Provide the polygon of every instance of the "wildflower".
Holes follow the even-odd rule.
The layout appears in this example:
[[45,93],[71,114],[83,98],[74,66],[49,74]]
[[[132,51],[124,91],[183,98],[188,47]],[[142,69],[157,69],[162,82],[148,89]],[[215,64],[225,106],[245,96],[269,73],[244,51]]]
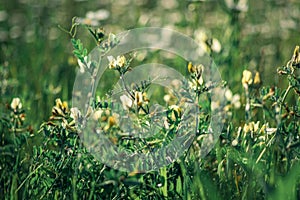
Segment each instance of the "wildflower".
[[114,116],[110,116],[108,119],[108,125],[111,127],[117,124],[116,122],[116,118]]
[[100,109],[96,110],[93,114],[93,119],[96,121],[101,118],[103,111],[102,109]]
[[250,71],[246,70],[243,71],[242,83],[245,88],[252,84],[253,80],[252,77],[252,73]]
[[138,106],[142,106],[144,104],[148,104],[149,100],[146,93],[144,91],[143,93],[138,91],[135,91],[134,94],[134,104]]
[[229,89],[228,88],[225,92],[225,97],[230,103],[232,105],[237,109],[241,107],[240,96],[241,95],[237,94],[233,95],[231,90]]
[[99,21],[106,20],[109,16],[110,15],[109,11],[102,9],[95,11],[88,11],[86,14],[85,18],[77,18],[77,23],[84,24],[92,26],[99,26]]
[[25,119],[26,115],[23,113],[19,115],[19,118],[22,120],[20,121],[25,121]]
[[201,55],[205,53],[209,52],[209,46],[207,44],[208,37],[204,30],[200,29],[201,30],[196,30],[195,33],[194,32],[196,42],[198,43],[200,47],[199,52]]
[[219,53],[221,50],[221,43],[219,42],[220,41],[215,38],[212,39],[211,50],[214,52]]
[[63,101],[65,102],[62,102],[61,99],[56,99],[56,104],[52,109],[52,115],[55,116],[60,116],[65,117],[68,112],[68,107],[67,102]]
[[194,80],[192,83],[190,83],[191,88],[195,87],[195,85],[198,86],[198,85],[202,85],[203,83],[203,79],[202,75],[204,70],[204,66],[200,64],[200,65],[195,66],[190,62],[189,61],[188,67],[188,71],[191,73],[192,77]]
[[191,74],[194,73],[195,73],[195,68],[190,61],[188,64],[188,70]]
[[22,108],[22,104],[19,98],[13,98],[13,99],[11,103],[11,107],[14,111],[15,112],[18,110]]
[[166,103],[169,103],[172,97],[170,94],[166,94],[166,96],[165,94],[163,98]]
[[254,79],[254,83],[255,85],[259,85],[261,81],[260,79],[260,75],[258,71],[257,73],[256,71]]
[[121,55],[123,56],[118,56],[117,59],[117,64],[120,68],[124,67],[126,63],[126,59],[125,56]]
[[135,96],[134,104],[138,106],[141,106],[143,102],[143,96],[142,92],[135,92],[134,95],[135,93],[134,98]]
[[125,56],[121,55],[123,56],[117,56],[117,58],[116,60],[113,56],[109,56],[107,57],[109,61],[109,68],[111,69],[115,69],[122,68],[126,66],[126,60]]
[[120,99],[122,103],[124,109],[127,110],[132,107],[132,105],[133,103],[131,98],[126,95],[122,95],[121,97],[120,95]]
[[237,0],[239,1],[233,0],[225,0],[226,6],[231,9],[234,10],[236,10],[242,12],[246,12],[248,9],[247,0]]
[[266,134],[265,133],[269,135],[271,135],[277,131],[277,128],[270,128],[268,123],[265,124],[264,123],[259,132],[262,134]]
[[181,118],[182,114],[182,111],[180,107],[176,105],[172,105],[171,107],[170,105],[170,110],[172,111],[171,116],[171,118],[173,121],[177,121],[176,120]]
[[238,144],[238,140],[236,139],[234,139],[231,144],[233,145],[231,146],[237,146]]
[[108,56],[107,59],[108,57],[109,65],[109,69],[113,69],[116,68],[117,64],[116,65],[116,61],[113,56]]
[[252,132],[257,132],[259,128],[259,125],[260,121],[257,121],[255,124],[252,120],[252,122],[245,124],[243,129],[245,133]]
[[110,128],[117,125],[118,123],[118,121],[119,115],[118,115],[114,113],[113,115],[108,117],[107,119],[107,123],[104,128],[105,131],[109,130]]
[[200,30],[195,31],[195,39],[198,43],[200,47],[200,52],[198,52],[202,54],[206,53],[210,53],[210,51],[212,51],[216,53],[219,53],[221,50],[221,44],[218,39],[214,38],[210,39],[206,33],[205,31],[200,29]]

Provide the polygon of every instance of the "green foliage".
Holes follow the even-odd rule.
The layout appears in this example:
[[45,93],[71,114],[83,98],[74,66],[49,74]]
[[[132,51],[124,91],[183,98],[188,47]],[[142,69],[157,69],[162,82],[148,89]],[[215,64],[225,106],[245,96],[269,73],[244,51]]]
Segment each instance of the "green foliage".
[[[5,15],[1,13],[0,86],[0,156],[0,197],[4,199],[300,199],[299,165],[300,141],[300,81],[299,72],[300,60],[299,47],[297,46],[286,64],[282,66],[283,60],[287,60],[298,37],[297,26],[299,19],[294,15],[300,11],[299,2],[286,6],[279,2],[248,2],[247,7],[238,1],[176,1],[172,9],[163,3],[154,0],[141,2],[135,13],[124,9],[127,1],[120,5],[109,4],[112,10],[111,19],[101,21],[101,25],[116,31],[138,26],[142,27],[169,23],[178,30],[193,35],[219,66],[223,79],[227,82],[226,91],[226,106],[220,111],[226,113],[222,133],[216,145],[206,157],[201,157],[200,152],[202,142],[210,123],[210,113],[206,111],[219,102],[213,102],[209,97],[203,102],[197,101],[204,96],[216,85],[207,86],[201,78],[204,67],[191,62],[187,69],[183,68],[186,61],[174,56],[160,56],[158,51],[147,52],[145,56],[131,54],[112,58],[110,74],[115,78],[123,80],[124,76],[137,64],[158,61],[163,61],[189,77],[188,83],[184,83],[195,93],[195,102],[199,103],[199,129],[190,148],[175,162],[156,171],[143,172],[135,171],[129,173],[115,170],[105,165],[95,158],[82,143],[76,121],[88,113],[78,114],[68,107],[68,103],[57,99],[49,117],[53,101],[59,97],[70,102],[76,64],[82,65],[80,71],[88,70],[92,75],[98,63],[89,63],[87,51],[96,45],[89,40],[93,37],[104,54],[120,42],[115,35],[105,33],[103,28],[94,28],[87,19],[73,18],[70,31],[61,28],[56,30],[52,21],[68,27],[71,16],[85,14],[74,12],[76,4],[85,11],[94,9],[94,5],[84,2],[62,1],[63,10],[69,10],[63,15],[54,0],[49,6],[48,1],[36,3],[31,7],[31,1],[23,1],[19,4],[12,0],[0,6],[9,13],[10,19],[5,21]],[[182,109],[170,91],[162,91],[153,94],[168,95],[167,110],[163,115],[165,119],[165,128],[149,137],[140,140],[124,135],[118,125],[117,116],[112,111],[113,102],[106,99],[91,99],[91,109],[102,114],[97,118],[99,127],[117,146],[135,152],[141,149],[148,152],[167,144],[173,139],[181,119]],[[145,80],[137,85],[127,85],[123,82],[123,88],[132,104],[126,110],[139,126],[147,128],[150,114],[149,106],[154,102],[148,94],[151,86],[151,80]],[[264,8],[263,13],[257,11],[253,5]],[[111,83],[112,77],[106,77],[103,81]],[[163,14],[157,22],[156,12]],[[63,31],[69,34],[71,41],[63,35]],[[282,13],[293,13],[285,17]],[[223,82],[215,84],[223,87]],[[258,29],[264,31],[253,33]],[[208,29],[198,29],[204,26]],[[218,49],[218,42],[222,44]]]
[[81,39],[77,39],[77,40],[73,38],[72,37],[71,41],[74,48],[73,53],[81,62],[84,62],[84,57],[88,56],[87,55],[87,49],[83,47],[83,45],[81,41],[79,40]]

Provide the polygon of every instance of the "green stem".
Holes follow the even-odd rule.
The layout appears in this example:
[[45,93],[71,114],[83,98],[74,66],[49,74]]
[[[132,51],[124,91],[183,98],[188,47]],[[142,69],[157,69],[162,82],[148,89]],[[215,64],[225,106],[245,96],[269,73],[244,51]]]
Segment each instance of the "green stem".
[[282,103],[281,106],[283,104],[286,99],[287,96],[289,92],[292,88],[292,87],[289,83],[289,85],[285,93],[282,98],[281,103]]
[[160,169],[160,174],[163,178],[164,176],[164,184],[161,189],[161,191],[164,197],[166,198],[168,197],[167,182],[167,170],[166,166],[165,166]]

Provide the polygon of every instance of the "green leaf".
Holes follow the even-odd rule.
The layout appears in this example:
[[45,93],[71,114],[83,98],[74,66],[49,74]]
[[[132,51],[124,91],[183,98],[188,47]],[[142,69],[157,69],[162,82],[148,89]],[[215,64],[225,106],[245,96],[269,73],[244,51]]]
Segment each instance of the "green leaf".
[[176,180],[176,191],[178,194],[182,194],[182,183],[180,175]]

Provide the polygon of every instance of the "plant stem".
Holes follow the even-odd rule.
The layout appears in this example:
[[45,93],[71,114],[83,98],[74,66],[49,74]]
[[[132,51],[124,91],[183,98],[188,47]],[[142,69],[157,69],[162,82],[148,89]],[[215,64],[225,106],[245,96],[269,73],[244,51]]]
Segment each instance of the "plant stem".
[[124,73],[120,74],[120,78],[124,88],[129,95],[130,95],[133,100],[134,100],[134,97],[129,90],[126,84],[125,83],[124,78],[124,74],[122,74]]
[[[282,98],[281,103],[284,103],[284,101],[285,101],[288,94],[290,90],[291,88],[292,90],[292,85],[291,87],[290,83],[285,93]],[[281,104],[281,105],[282,105],[283,104]]]

